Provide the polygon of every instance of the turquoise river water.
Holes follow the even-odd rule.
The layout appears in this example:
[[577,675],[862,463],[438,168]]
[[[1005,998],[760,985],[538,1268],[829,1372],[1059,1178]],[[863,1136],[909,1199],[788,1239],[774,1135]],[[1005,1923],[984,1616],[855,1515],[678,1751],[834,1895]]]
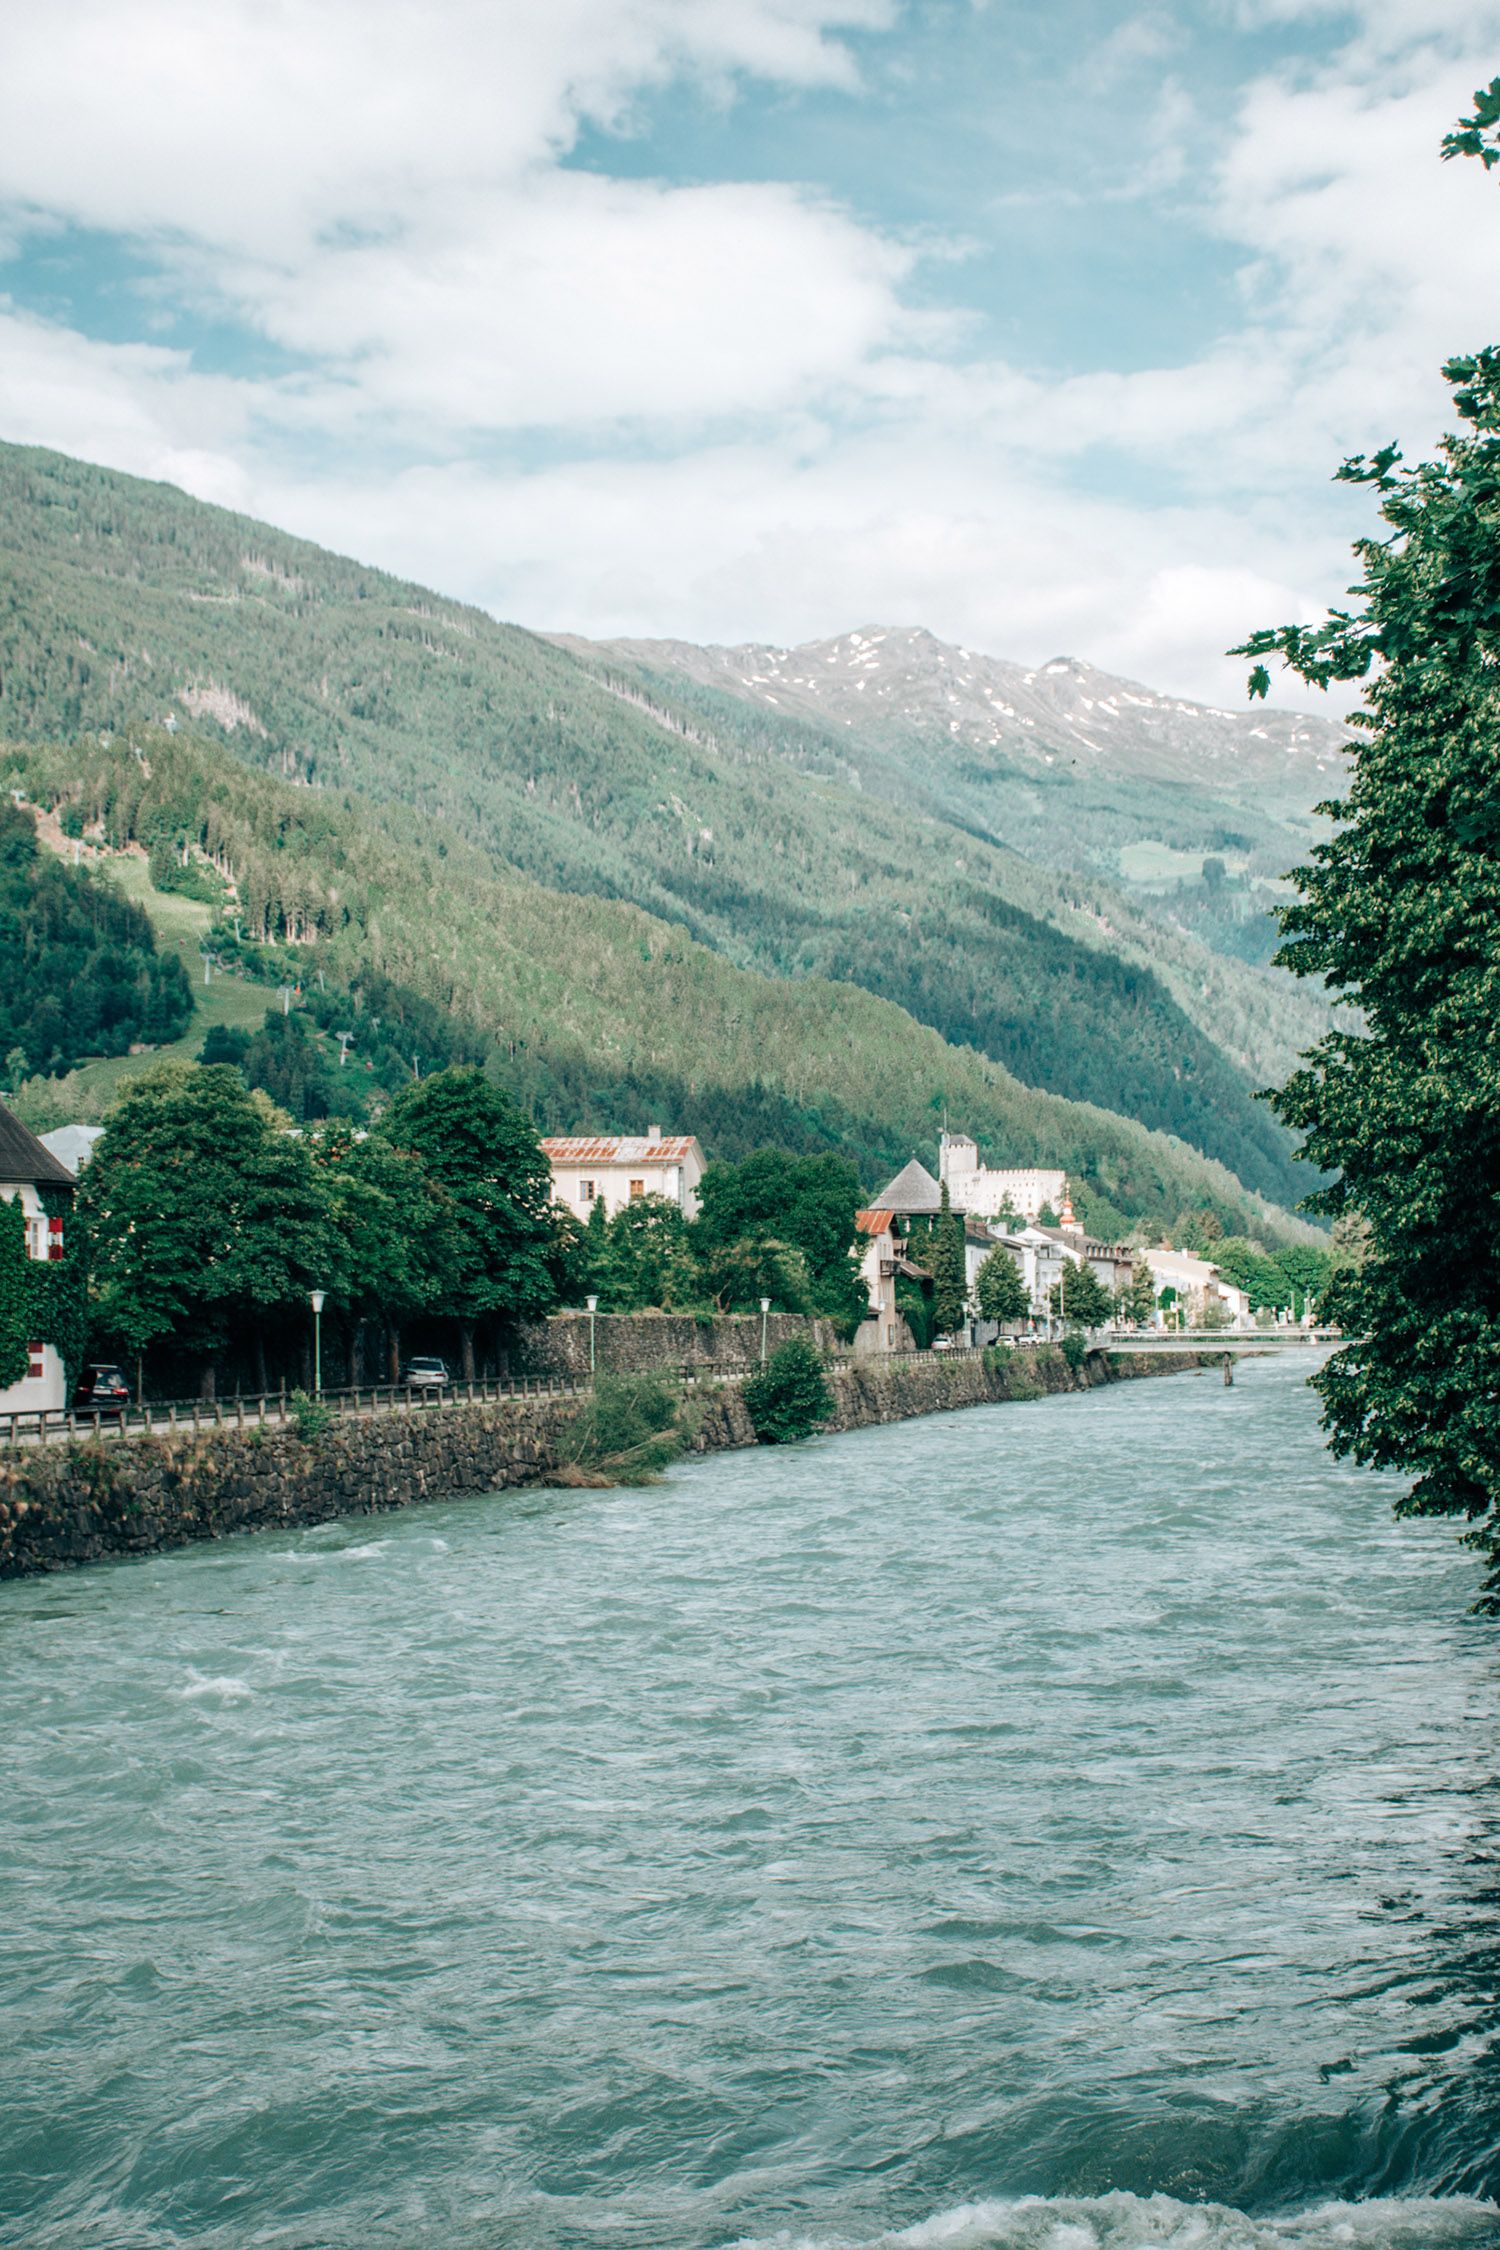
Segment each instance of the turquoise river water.
[[1296,1354],[1216,1373],[938,1417],[787,1450],[705,1458],[643,1492],[510,1494],[235,1541],[0,1589],[0,1697],[6,1720],[0,1888],[0,2240],[32,2250],[718,2250],[730,2244],[1025,2250],[1283,2250],[1500,2244],[1500,2087],[1494,2050],[1500,1964],[1500,1629],[1468,1616],[1478,1571],[1448,1527],[1394,1522],[1391,1485],[1328,1460]]

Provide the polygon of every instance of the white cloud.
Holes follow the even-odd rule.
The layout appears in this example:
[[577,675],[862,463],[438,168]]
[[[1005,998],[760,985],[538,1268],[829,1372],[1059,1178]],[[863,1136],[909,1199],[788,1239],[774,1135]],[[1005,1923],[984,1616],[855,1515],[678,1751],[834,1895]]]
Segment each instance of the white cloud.
[[619,122],[641,91],[684,72],[710,78],[751,72],[793,85],[852,84],[854,68],[837,32],[891,21],[891,0],[521,0],[214,0],[55,0],[46,8],[10,8],[0,89],[0,199],[124,232],[180,236],[256,256],[295,258],[330,230],[406,228],[435,205],[503,187],[571,146],[583,121]]
[[[1343,592],[1348,530],[1370,520],[1359,495],[1324,496],[1335,462],[1390,435],[1430,444],[1443,414],[1439,359],[1488,335],[1500,272],[1500,192],[1471,165],[1438,165],[1435,145],[1499,52],[1500,0],[1456,0],[1440,37],[1417,0],[1363,0],[1355,35],[1323,61],[1262,79],[1223,121],[1220,170],[1198,182],[1203,218],[1244,260],[1240,320],[1180,365],[1046,377],[962,354],[962,329],[908,309],[918,252],[796,182],[682,183],[609,177],[558,163],[587,121],[628,127],[634,101],[685,72],[714,86],[751,72],[789,85],[858,88],[842,31],[894,23],[894,0],[452,0],[229,0],[209,11],[178,0],[64,0],[48,13],[13,11],[0,94],[0,229],[69,222],[123,232],[154,257],[165,288],[253,327],[309,370],[274,382],[202,375],[182,351],[103,343],[0,307],[0,431],[183,485],[538,625],[714,638],[798,639],[882,616],[1025,659],[1077,652],[1168,688],[1228,698],[1244,672],[1218,655],[1229,641]],[[1162,65],[1140,194],[1179,176],[1193,123],[1162,17],[1152,14],[1112,46],[1116,66]],[[1333,18],[1316,0],[1240,0],[1244,20]],[[544,430],[557,461],[534,470],[500,465],[516,433]],[[391,476],[364,464],[416,455],[427,464]]]
[[904,329],[897,287],[911,267],[910,253],[784,186],[731,184],[676,188],[553,170],[415,237],[311,254],[293,271],[241,266],[219,280],[266,336],[352,375],[367,410],[433,417],[448,428],[489,430],[780,410],[835,382],[848,382],[867,358]]

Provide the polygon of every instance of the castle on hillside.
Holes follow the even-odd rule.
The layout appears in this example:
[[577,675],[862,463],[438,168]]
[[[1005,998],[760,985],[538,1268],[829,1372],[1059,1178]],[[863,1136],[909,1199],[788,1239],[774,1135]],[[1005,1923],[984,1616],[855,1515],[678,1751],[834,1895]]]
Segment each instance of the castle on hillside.
[[1065,1225],[1072,1218],[1065,1171],[1057,1169],[993,1169],[980,1164],[977,1144],[969,1136],[944,1132],[940,1138],[940,1181],[947,1186],[954,1210],[994,1220],[1006,1211],[1033,1225],[1044,1208],[1049,1207]]

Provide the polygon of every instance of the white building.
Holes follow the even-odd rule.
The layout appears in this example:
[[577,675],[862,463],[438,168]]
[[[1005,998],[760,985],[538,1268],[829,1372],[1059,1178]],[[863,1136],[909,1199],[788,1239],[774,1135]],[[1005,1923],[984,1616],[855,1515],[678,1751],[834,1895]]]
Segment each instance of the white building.
[[80,1124],[73,1124],[54,1129],[39,1136],[41,1144],[76,1176],[86,1168],[103,1133],[103,1127]]
[[997,1235],[997,1241],[1016,1261],[1027,1294],[1033,1318],[1046,1319],[1051,1317],[1051,1290],[1061,1279],[1068,1263],[1083,1262],[1082,1237],[1076,1247],[1061,1237],[1058,1232],[1029,1226]]
[[869,1313],[856,1332],[853,1345],[856,1355],[913,1350],[916,1344],[904,1316],[896,1309],[896,1280],[904,1262],[904,1245],[898,1234],[894,1215],[886,1209],[870,1208],[855,1214],[861,1252],[861,1276],[867,1291]]
[[[65,1191],[69,1197],[77,1184],[73,1173],[0,1104],[0,1200],[19,1204],[24,1218],[27,1256],[37,1262],[61,1261],[65,1251],[65,1220],[62,1214],[45,1210],[41,1190]],[[68,1403],[65,1370],[61,1356],[52,1341],[42,1337],[28,1341],[28,1374],[0,1392],[0,1416],[64,1409]]]
[[586,1224],[595,1203],[602,1202],[609,1217],[629,1202],[658,1195],[676,1203],[687,1220],[695,1216],[699,1208],[698,1185],[706,1166],[702,1149],[695,1136],[665,1136],[653,1125],[644,1136],[585,1136],[544,1138],[540,1144],[552,1169],[553,1197]]
[[1137,1253],[1151,1271],[1158,1307],[1165,1303],[1182,1308],[1189,1326],[1201,1323],[1206,1312],[1225,1314],[1233,1325],[1246,1328],[1252,1325],[1249,1296],[1223,1279],[1211,1262],[1187,1252],[1147,1248]]
[[1007,1210],[1032,1225],[1048,1206],[1061,1216],[1067,1196],[1067,1176],[1064,1170],[1045,1168],[994,1169],[980,1164],[977,1143],[967,1135],[944,1133],[940,1139],[940,1182],[947,1185],[954,1210],[996,1220]]

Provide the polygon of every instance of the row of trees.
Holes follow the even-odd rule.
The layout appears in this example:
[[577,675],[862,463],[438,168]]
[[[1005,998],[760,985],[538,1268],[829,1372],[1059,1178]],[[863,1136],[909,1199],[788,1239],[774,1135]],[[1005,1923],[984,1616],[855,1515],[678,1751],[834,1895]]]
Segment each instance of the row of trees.
[[124,1090],[81,1184],[77,1214],[91,1264],[95,1338],[125,1358],[195,1362],[208,1387],[226,1358],[260,1389],[285,1361],[284,1338],[305,1336],[310,1291],[326,1291],[330,1342],[361,1381],[372,1332],[382,1364],[394,1374],[405,1335],[437,1320],[456,1326],[461,1370],[470,1379],[514,1325],[596,1293],[606,1310],[746,1311],[769,1294],[779,1309],[823,1314],[849,1333],[865,1308],[852,1250],[860,1188],[852,1164],[769,1151],[706,1173],[701,1216],[689,1226],[674,1205],[650,1197],[581,1228],[551,1202],[551,1173],[532,1123],[478,1068],[454,1066],[401,1089],[368,1132],[338,1119],[301,1133],[230,1064],[161,1065]]

